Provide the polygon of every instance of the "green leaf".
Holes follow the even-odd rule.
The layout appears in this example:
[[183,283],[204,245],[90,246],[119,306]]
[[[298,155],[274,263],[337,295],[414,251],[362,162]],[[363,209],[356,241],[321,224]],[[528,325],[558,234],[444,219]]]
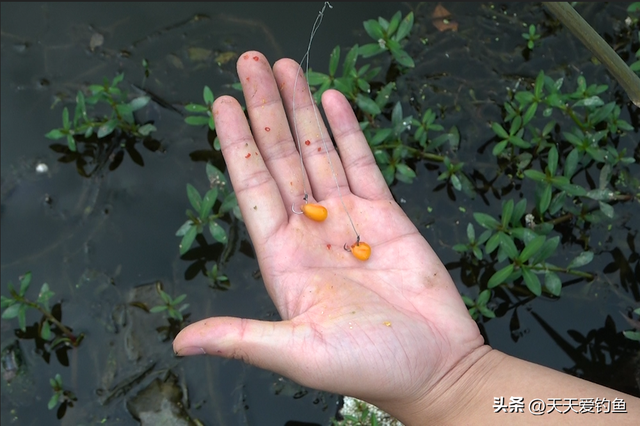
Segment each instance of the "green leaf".
[[[623,335],[627,338],[631,340],[638,341],[640,341],[640,331],[636,331],[630,330],[628,331],[623,331]],[[639,72],[640,70],[640,61],[639,61],[635,63],[639,64],[638,69]]]
[[19,294],[20,296],[24,296],[31,282],[32,277],[32,273],[30,272],[26,272],[20,281],[20,287]]
[[375,116],[381,113],[380,107],[370,98],[362,95],[363,94],[358,94],[356,98],[356,102],[359,108],[363,111],[367,113]]
[[531,292],[537,296],[541,296],[541,284],[537,276],[538,275],[533,274],[528,267],[522,267],[522,273],[524,281],[527,287]]
[[384,38],[384,31],[380,24],[376,20],[370,19],[371,20],[364,21],[363,24],[365,30],[370,37],[377,41],[378,40]]
[[41,338],[46,341],[50,340],[51,336],[51,331],[49,321],[45,320],[42,325],[42,327],[40,333]]
[[579,100],[573,106],[574,108],[579,106],[592,107],[600,106],[604,105],[604,101],[598,96],[591,96],[591,97]]
[[22,305],[21,303],[15,303],[7,308],[2,314],[2,318],[5,319],[12,319],[18,316],[20,309]]
[[61,129],[54,129],[45,134],[45,137],[56,140],[65,137],[66,134],[61,131]]
[[512,226],[516,227],[520,226],[520,221],[524,214],[526,210],[527,204],[526,199],[522,198],[519,202],[515,204],[515,206],[513,210],[511,221]]
[[494,121],[491,125],[492,130],[497,134],[500,138],[507,139],[509,138],[509,134],[506,131],[499,123],[495,122]]
[[540,250],[546,240],[545,236],[540,235],[536,237],[531,241],[527,244],[518,257],[519,260],[524,263],[525,262]]
[[307,81],[309,85],[314,86],[320,85],[331,81],[331,80],[330,76],[325,74],[313,71],[312,72],[311,70],[307,72]]
[[347,54],[344,61],[343,66],[343,76],[348,76],[354,71],[359,49],[358,44],[355,44],[350,50]]
[[159,305],[151,308],[149,310],[150,313],[157,313],[168,309],[168,306],[164,305]]
[[472,223],[468,223],[467,230],[467,237],[470,243],[475,241],[475,230]]
[[186,294],[181,294],[181,295],[177,297],[174,299],[173,300],[171,304],[175,306],[176,305],[177,305],[184,300],[187,296]]
[[62,115],[63,127],[65,130],[69,130],[70,129],[69,112],[67,107],[66,106],[63,110]]
[[608,204],[601,201],[599,203],[600,210],[603,214],[611,219],[613,219],[614,215],[614,210],[612,206]]
[[502,212],[501,222],[503,227],[507,227],[511,219],[514,208],[514,204],[513,199],[510,199],[503,205]]
[[198,104],[197,104],[192,103],[188,104],[184,107],[188,112],[199,113],[205,113],[209,111],[209,108],[206,106]]
[[226,179],[223,173],[217,168],[210,163],[206,163],[206,172],[209,182],[213,185],[224,186],[227,184]]
[[526,91],[518,91],[514,96],[514,97],[518,102],[520,104],[520,108],[533,102],[535,98],[533,93]]
[[67,135],[67,144],[69,148],[72,152],[76,152],[76,144],[75,140],[72,135]]
[[207,116],[189,116],[184,118],[184,120],[187,124],[192,125],[200,126],[201,125],[207,125],[209,122],[209,117]]
[[139,133],[144,136],[147,136],[152,132],[157,130],[155,126],[153,124],[147,123],[149,124],[145,124],[138,128],[138,133]]
[[466,306],[471,307],[475,306],[475,302],[472,299],[465,295],[461,295],[462,299]]
[[531,264],[536,265],[541,262],[545,260],[552,255],[555,251],[560,241],[560,237],[556,236],[545,241],[540,249],[532,260]]
[[491,290],[485,289],[478,295],[477,300],[477,305],[486,305],[486,304],[489,300],[491,296]]
[[205,103],[205,104],[209,105],[213,104],[214,100],[214,95],[210,88],[209,87],[205,85],[203,89],[203,99]]
[[512,238],[508,235],[503,232],[499,232],[500,246],[506,255],[511,259],[515,259],[518,255],[518,251]]
[[384,52],[386,49],[382,47],[379,43],[370,43],[359,47],[359,55],[363,57],[364,58],[368,58]]
[[414,68],[415,64],[413,60],[407,52],[401,49],[390,49],[392,55],[397,62],[401,65],[408,68]]
[[567,267],[567,269],[571,269],[576,268],[587,265],[589,263],[593,260],[594,254],[595,253],[588,251],[584,251],[586,252],[583,252],[571,261]]
[[199,212],[200,219],[204,220],[210,213],[213,206],[217,200],[218,190],[215,186],[214,188],[208,190],[204,197],[202,201],[201,208]]
[[410,32],[413,26],[414,22],[414,17],[413,12],[410,12],[402,21],[394,38],[399,41],[405,38]]
[[387,35],[391,36],[395,33],[399,26],[401,19],[402,15],[400,11],[397,11],[393,16],[387,28],[386,29]]
[[192,221],[193,220],[189,219],[179,228],[175,235],[180,237],[184,236],[191,227],[194,226]]
[[513,273],[514,268],[514,264],[509,264],[492,275],[487,285],[488,288],[493,288],[499,285],[504,283],[507,278]]
[[[538,75],[536,79],[534,87],[534,91],[535,97],[539,99],[541,98],[543,93],[542,92],[544,85],[544,78],[545,76],[543,71],[541,70]],[[535,31],[535,26],[531,25],[529,29],[530,34],[534,35]]]
[[549,151],[548,156],[548,161],[547,168],[551,176],[554,176],[557,169],[558,161],[558,152],[555,146],[552,146]]
[[552,186],[548,184],[543,185],[542,193],[539,200],[538,207],[539,212],[541,215],[545,213],[550,205],[552,194]]
[[162,299],[167,305],[171,304],[171,298],[166,292],[161,289],[158,289],[158,293]]
[[18,314],[18,318],[19,326],[22,331],[26,331],[26,313],[28,306],[26,305],[22,305],[21,303],[20,308]]
[[149,96],[141,96],[139,97],[134,99],[130,101],[128,105],[131,109],[131,111],[136,111],[144,107],[148,104],[151,99]]
[[222,214],[226,213],[231,210],[238,205],[237,200],[236,194],[233,192],[227,195],[224,199],[218,212]]
[[532,103],[528,108],[523,117],[523,125],[525,125],[530,122],[530,121],[535,115],[537,111],[538,105],[538,103]]
[[57,392],[55,392],[50,399],[47,405],[48,409],[51,410],[57,406],[61,393]]
[[124,73],[122,73],[118,75],[112,80],[111,87],[115,87],[116,86],[121,82],[123,81],[124,77]]
[[118,122],[114,119],[112,119],[107,122],[99,127],[97,134],[98,138],[102,138],[107,136],[113,132],[117,126]]
[[180,255],[182,255],[186,253],[190,248],[198,233],[197,231],[197,227],[196,226],[192,226],[185,234],[182,239],[180,245]]
[[202,199],[199,193],[196,188],[192,185],[188,183],[187,186],[187,194],[190,202],[192,206],[195,210],[196,212],[200,212],[201,211]]
[[227,235],[225,230],[215,221],[211,221],[209,224],[209,230],[214,239],[219,242],[225,244],[227,243]]
[[479,224],[488,229],[498,229],[500,225],[500,222],[491,216],[484,213],[477,212],[473,214],[474,218]]
[[400,163],[396,165],[396,170],[405,177],[412,179],[416,177],[416,173],[410,168],[405,164],[401,163]]
[[331,77],[335,76],[338,67],[340,56],[340,46],[338,45],[336,46],[335,46],[330,55],[329,70],[329,74]]
[[567,155],[565,162],[563,175],[570,179],[576,171],[579,158],[579,151],[576,147]]
[[478,309],[480,313],[484,316],[488,318],[495,318],[495,313],[490,309],[485,306],[479,306]]
[[562,287],[562,283],[560,279],[556,273],[549,271],[545,272],[545,286],[549,292],[555,296],[560,296],[561,291]]
[[2,296],[0,298],[1,300],[0,309],[5,309],[14,304],[17,303],[14,299],[8,297]]
[[504,140],[496,144],[492,150],[492,154],[497,157],[498,156],[504,151],[508,144],[508,140]]
[[451,248],[455,251],[461,253],[465,252],[470,248],[465,244],[456,244]]
[[42,304],[47,309],[49,309],[48,303],[51,298],[55,293],[51,291],[50,292],[49,286],[47,283],[43,283],[43,284],[39,292],[37,302],[38,303]]

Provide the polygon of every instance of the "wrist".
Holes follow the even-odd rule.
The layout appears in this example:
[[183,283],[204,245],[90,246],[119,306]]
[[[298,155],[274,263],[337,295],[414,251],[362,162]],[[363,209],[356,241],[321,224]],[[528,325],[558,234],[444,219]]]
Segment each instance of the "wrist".
[[[636,397],[536,364],[510,356],[484,345],[466,356],[420,397],[405,404],[392,404],[382,408],[407,426],[430,424],[445,425],[471,424],[478,425],[514,424],[514,420],[519,424],[601,424],[611,416],[615,416],[617,425],[636,424],[640,411],[640,399]],[[582,398],[598,398],[610,401],[624,400],[624,411],[617,411],[621,414],[595,414],[585,416],[575,410],[561,408],[565,414],[558,413],[535,415],[528,411],[527,404],[533,400],[566,399],[576,400]],[[526,406],[521,413],[495,412],[495,398],[501,398],[508,404],[511,397],[520,397]]]
[[476,402],[479,390],[479,383],[488,367],[493,364],[493,353],[497,352],[487,345],[482,345],[465,356],[434,384],[427,388],[415,392],[415,397],[410,399],[389,401],[376,405],[396,418],[406,426],[430,424],[445,425],[465,424],[465,414]]

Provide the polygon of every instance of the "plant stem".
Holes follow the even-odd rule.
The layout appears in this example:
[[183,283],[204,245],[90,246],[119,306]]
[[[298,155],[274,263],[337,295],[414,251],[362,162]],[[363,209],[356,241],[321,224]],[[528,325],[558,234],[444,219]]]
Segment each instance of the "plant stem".
[[73,332],[54,317],[49,311],[38,304],[18,295],[16,299],[18,302],[28,306],[36,309],[42,313],[47,319],[50,322],[59,328],[71,341],[74,346],[75,346],[78,339],[73,333]]
[[[414,155],[418,155],[425,159],[440,162],[444,162],[444,156],[437,155],[432,153],[424,152],[420,150],[409,146],[403,147]],[[393,149],[398,147],[398,144],[381,144],[372,148],[381,149]]]
[[606,66],[609,71],[622,87],[635,105],[640,107],[640,79],[618,55],[586,21],[575,10],[568,2],[542,2],[553,14],[565,26],[595,55],[598,60]]
[[593,274],[585,272],[564,268],[561,267],[547,266],[542,267],[538,266],[533,266],[529,268],[535,270],[559,272],[565,273],[577,276],[591,280],[592,280],[596,277]]

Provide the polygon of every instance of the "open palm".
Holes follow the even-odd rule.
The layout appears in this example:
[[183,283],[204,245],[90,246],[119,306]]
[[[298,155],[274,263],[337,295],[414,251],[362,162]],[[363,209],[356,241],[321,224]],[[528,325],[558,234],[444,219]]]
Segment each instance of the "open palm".
[[[338,91],[326,91],[323,97],[324,109],[341,156],[338,156],[308,94],[308,88],[296,62],[285,59],[277,62],[272,70],[266,58],[258,52],[247,52],[237,62],[251,124],[250,128],[239,104],[231,97],[220,97],[214,104],[213,111],[221,146],[242,213],[255,248],[265,285],[284,321],[268,322],[226,317],[211,318],[188,326],[177,336],[173,346],[179,356],[200,352],[239,359],[286,376],[302,384],[319,389],[350,395],[376,403],[392,395],[405,399],[428,390],[464,356],[484,344],[447,271],[423,237],[392,198],[348,102]],[[300,208],[306,188],[310,202],[322,204],[329,212],[327,219],[320,223],[292,212]],[[372,248],[371,258],[361,262],[342,247],[356,242],[356,231]],[[302,172],[296,141],[299,137],[306,173]]]

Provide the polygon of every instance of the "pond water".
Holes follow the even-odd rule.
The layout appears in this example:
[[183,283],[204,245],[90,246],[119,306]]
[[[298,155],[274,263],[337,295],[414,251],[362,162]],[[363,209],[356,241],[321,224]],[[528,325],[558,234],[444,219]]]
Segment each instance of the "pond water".
[[[237,82],[234,57],[251,48],[263,52],[271,62],[283,57],[301,59],[321,3],[1,3],[1,164],[2,174],[1,238],[2,295],[9,296],[7,283],[30,271],[33,277],[30,292],[34,297],[44,281],[55,294],[51,304],[61,303],[62,322],[86,337],[78,348],[51,352],[29,333],[16,341],[17,320],[2,320],[2,349],[18,341],[24,360],[24,380],[2,385],[2,424],[47,424],[55,422],[57,412],[46,408],[52,392],[48,380],[60,373],[65,388],[73,391],[78,399],[61,420],[66,424],[136,424],[144,411],[161,397],[177,412],[175,425],[188,414],[205,424],[240,425],[327,424],[338,408],[340,396],[304,388],[275,374],[232,361],[208,357],[175,359],[171,348],[172,324],[161,314],[149,314],[137,306],[161,303],[154,286],[159,282],[170,296],[187,295],[187,322],[220,314],[277,321],[278,315],[265,291],[248,234],[241,223],[231,217],[224,219],[232,241],[228,252],[210,239],[181,257],[175,232],[186,220],[188,182],[204,193],[209,184],[205,170],[206,161],[225,171],[222,155],[211,147],[211,132],[184,123],[184,104],[201,102],[205,84],[217,95],[240,93],[230,86]],[[312,47],[311,68],[326,73],[330,51],[339,44],[343,49],[370,42],[361,22],[414,10],[416,23],[407,48],[417,68],[398,80],[398,94],[405,107],[433,108],[445,128],[456,125],[462,137],[457,157],[483,176],[495,176],[497,162],[481,147],[494,137],[488,122],[500,120],[507,87],[533,80],[539,71],[562,73],[573,82],[581,72],[589,82],[617,87],[604,68],[592,62],[590,54],[571,34],[549,24],[549,17],[539,4],[447,3],[458,25],[457,31],[439,32],[430,20],[436,3],[336,3],[327,13]],[[541,298],[497,306],[498,318],[480,323],[488,343],[505,352],[640,396],[638,346],[619,333],[630,328],[627,312],[640,303],[637,202],[617,204],[614,226],[593,225],[587,242],[599,255],[587,270],[601,274],[593,283],[566,278],[561,299]],[[152,101],[137,117],[142,123],[153,119],[155,143],[124,150],[122,161],[114,170],[101,169],[87,178],[80,175],[75,161],[67,162],[45,133],[62,125],[62,106],[73,109],[75,93],[124,72],[123,88],[135,95],[152,94]],[[521,191],[496,178],[482,198],[450,193],[437,180],[439,164],[416,162],[417,178],[412,184],[393,183],[392,193],[450,269],[463,295],[477,296],[477,283],[468,281],[453,245],[463,241],[474,211],[497,212],[503,196]],[[579,11],[607,40],[619,40],[627,2],[585,5]],[[521,35],[530,23],[543,23],[545,45],[528,53]],[[213,286],[203,272],[219,260],[230,285]],[[635,126],[634,142],[638,140],[638,110],[628,106],[619,116]],[[563,241],[563,261],[583,251],[578,241]],[[624,139],[636,159],[632,176],[640,177],[638,148]],[[41,316],[29,311],[26,325],[37,323]],[[116,152],[100,153],[114,163]],[[44,173],[35,172],[38,163],[48,166]]]

